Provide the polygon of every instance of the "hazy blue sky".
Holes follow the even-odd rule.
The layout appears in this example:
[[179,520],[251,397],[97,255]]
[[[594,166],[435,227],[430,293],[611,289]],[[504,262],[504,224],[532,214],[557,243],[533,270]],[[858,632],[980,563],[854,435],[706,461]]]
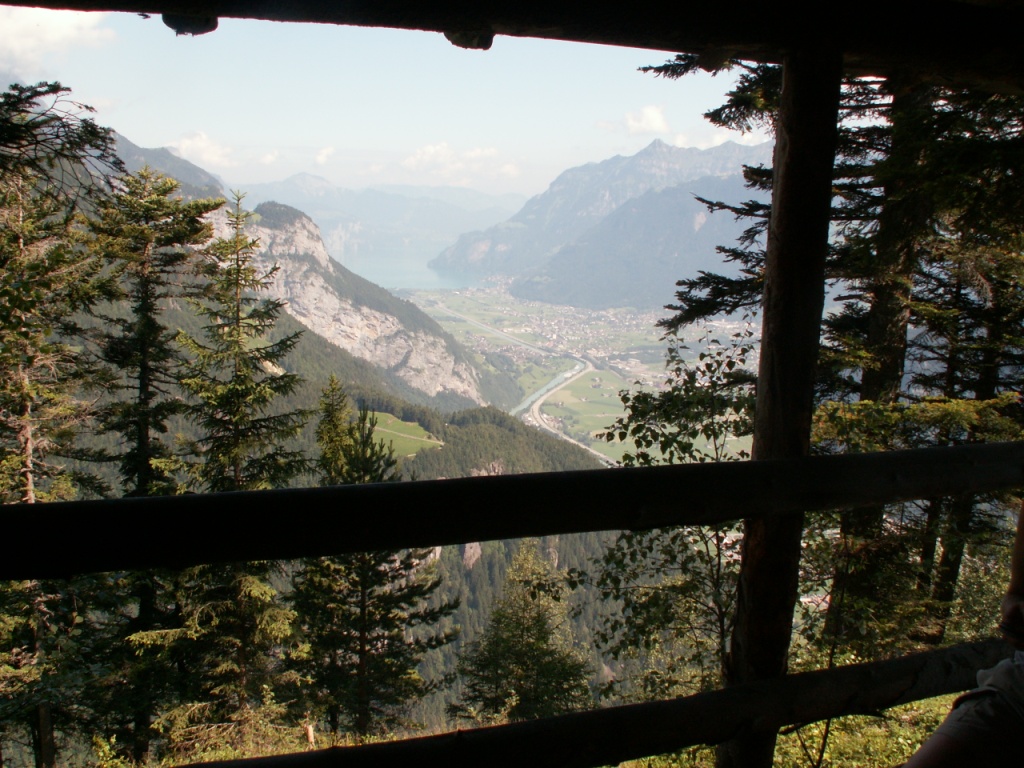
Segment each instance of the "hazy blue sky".
[[466,185],[489,191],[536,194],[565,168],[640,150],[656,137],[679,146],[711,146],[729,138],[755,144],[767,137],[729,135],[705,123],[700,114],[721,102],[732,81],[726,76],[697,76],[674,82],[636,72],[639,66],[662,63],[671,53],[498,37],[490,51],[463,51],[435,33],[221,19],[219,30],[200,37],[178,37],[158,19],[128,14],[83,14],[0,7],[0,75],[28,82],[59,79],[79,100],[97,108],[99,123],[111,126],[144,147],[168,146],[235,185],[281,179],[300,171],[314,172],[348,188],[390,183]]

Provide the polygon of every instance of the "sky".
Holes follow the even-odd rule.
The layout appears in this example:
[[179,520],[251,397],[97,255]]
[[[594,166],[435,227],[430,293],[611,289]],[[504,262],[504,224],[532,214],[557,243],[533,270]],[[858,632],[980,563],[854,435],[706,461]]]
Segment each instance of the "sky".
[[280,180],[299,172],[314,173],[348,189],[389,184],[465,186],[493,193],[538,194],[565,168],[638,152],[656,138],[677,146],[709,147],[730,140],[751,144],[767,140],[766,135],[740,135],[713,127],[702,118],[702,112],[721,104],[732,83],[729,75],[698,75],[672,81],[637,72],[639,66],[663,64],[672,53],[498,36],[489,51],[458,49],[438,33],[223,19],[215,32],[197,37],[177,36],[159,20],[132,14],[62,12],[0,6],[0,79],[30,83],[57,80],[72,90],[73,98],[96,109],[95,119],[143,147],[167,147],[227,181],[230,187]]

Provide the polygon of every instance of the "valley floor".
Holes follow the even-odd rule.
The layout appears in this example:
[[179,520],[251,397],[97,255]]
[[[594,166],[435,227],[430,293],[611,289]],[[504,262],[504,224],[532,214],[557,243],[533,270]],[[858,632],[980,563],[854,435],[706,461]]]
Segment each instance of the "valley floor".
[[[509,412],[528,423],[585,448],[611,464],[620,460],[627,445],[605,440],[602,435],[624,411],[619,395],[624,390],[660,387],[664,379],[667,343],[657,322],[668,313],[625,309],[593,310],[521,300],[510,295],[503,284],[497,283],[483,287],[438,291],[412,291],[408,296],[467,348],[489,363],[500,365],[517,380],[525,393],[523,401]],[[737,321],[720,329],[726,335],[738,329]]]

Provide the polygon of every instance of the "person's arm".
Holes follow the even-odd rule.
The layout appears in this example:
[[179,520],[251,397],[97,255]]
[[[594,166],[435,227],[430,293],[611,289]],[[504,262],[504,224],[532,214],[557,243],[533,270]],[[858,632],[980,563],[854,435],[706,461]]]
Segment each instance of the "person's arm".
[[1019,648],[1024,649],[1024,501],[1022,501],[1011,559],[1011,569],[1009,586],[1002,602],[1002,616],[1000,627],[1007,641]]

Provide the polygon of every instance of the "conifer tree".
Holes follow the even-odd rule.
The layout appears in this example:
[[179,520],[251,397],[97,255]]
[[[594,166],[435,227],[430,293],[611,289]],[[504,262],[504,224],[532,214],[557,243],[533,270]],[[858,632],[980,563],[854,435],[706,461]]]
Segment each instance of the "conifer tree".
[[332,373],[321,397],[319,411],[320,415],[315,434],[320,451],[316,464],[321,484],[326,486],[344,484],[347,465],[346,456],[351,450],[351,412],[347,396],[336,377]]
[[90,704],[85,689],[95,662],[96,638],[89,620],[90,601],[103,585],[103,577],[80,577],[70,581],[34,580],[0,583],[0,748],[8,738],[28,741],[36,768],[54,768],[67,762],[60,759],[58,734],[70,735],[82,732],[90,714]]
[[209,282],[201,299],[194,302],[200,315],[206,320],[204,341],[179,332],[178,339],[192,359],[179,383],[194,402],[189,411],[201,434],[192,447],[199,460],[192,470],[197,486],[211,492],[281,488],[307,470],[308,463],[301,452],[285,447],[306,423],[305,411],[278,412],[277,399],[293,392],[300,382],[296,375],[280,370],[281,364],[300,339],[299,332],[271,342],[268,338],[284,306],[282,301],[255,296],[269,289],[277,267],[262,272],[254,261],[259,242],[248,237],[244,229],[251,214],[241,208],[242,195],[235,193],[234,209],[228,216],[230,236],[217,239],[208,250],[209,257],[204,273]]
[[594,703],[588,685],[590,670],[584,657],[574,648],[567,622],[567,607],[549,592],[536,590],[534,584],[553,582],[554,567],[539,553],[536,540],[524,540],[510,565],[504,595],[493,609],[483,636],[459,655],[458,672],[464,683],[460,701],[449,709],[451,715],[488,720],[504,718],[514,721],[547,717],[587,708]]
[[[430,575],[429,549],[357,553],[304,560],[293,578],[292,602],[298,617],[303,645],[292,661],[302,679],[301,698],[308,713],[324,718],[333,738],[346,731],[360,739],[400,723],[409,706],[441,683],[422,679],[415,670],[425,653],[453,641],[456,632],[438,630],[438,624],[458,608],[458,601],[439,603],[431,599],[441,583]],[[376,417],[363,405],[355,422],[350,421],[347,399],[333,376],[321,398],[317,440],[321,451],[318,463],[322,485],[400,481],[392,447],[375,437]]]
[[[275,341],[269,340],[284,303],[257,296],[270,288],[276,268],[264,271],[254,262],[259,243],[244,232],[251,214],[241,208],[242,195],[235,193],[233,210],[228,214],[229,235],[213,242],[207,249],[202,275],[208,281],[193,304],[205,322],[202,340],[182,332],[177,337],[190,359],[179,383],[193,402],[188,411],[200,434],[191,447],[198,460],[190,469],[193,484],[203,491],[218,492],[267,489],[285,486],[306,470],[308,462],[301,452],[286,447],[306,422],[303,411],[281,412],[278,400],[296,389],[299,377],[280,369],[285,357],[299,341],[299,333]],[[275,657],[291,627],[292,611],[283,605],[270,581],[282,569],[277,562],[260,561],[198,567],[183,574],[177,587],[182,624],[179,630],[143,638],[171,646],[185,672],[181,700],[188,702],[165,716],[165,724],[184,758],[189,752],[183,745],[202,734],[209,734],[214,723],[228,722],[233,736],[223,735],[237,744],[255,712],[261,711],[275,689],[280,670]]]
[[[138,173],[120,178],[117,188],[89,222],[91,250],[107,264],[110,277],[115,283],[115,303],[96,314],[103,321],[97,333],[100,356],[117,376],[110,389],[120,395],[101,409],[101,430],[120,436],[121,450],[111,458],[118,460],[124,494],[134,497],[173,493],[178,482],[173,473],[180,462],[166,436],[169,419],[187,408],[176,386],[184,359],[175,341],[176,331],[165,324],[162,316],[172,301],[184,298],[195,285],[193,274],[202,248],[212,237],[212,226],[203,218],[223,204],[221,200],[181,200],[178,182],[145,168]],[[136,761],[146,760],[154,733],[152,726],[161,708],[174,701],[175,664],[157,645],[136,643],[137,639],[181,627],[173,575],[164,572],[146,571],[117,574],[110,585],[109,604],[103,607],[103,647],[98,654],[107,671],[93,685],[96,714],[103,726]]]
[[[847,79],[843,85],[833,218],[836,233],[829,264],[829,279],[841,285],[841,310],[824,319],[819,391],[823,401],[865,402],[864,412],[890,409],[892,420],[903,422],[906,406],[922,396],[921,374],[950,381],[967,358],[923,360],[920,344],[934,337],[926,319],[965,317],[932,289],[934,275],[949,270],[963,274],[961,253],[979,250],[1003,265],[1011,264],[1019,244],[1021,153],[1021,101],[1018,97],[996,96],[903,81],[898,77]],[[878,595],[913,595],[915,582],[907,558],[918,557],[924,571],[934,553],[938,530],[949,533],[949,554],[958,551],[975,503],[962,500],[954,505],[930,503],[925,517],[882,506],[841,513],[834,571],[826,634],[841,643],[859,645],[864,653],[878,651],[878,635],[871,631],[882,613],[900,606],[881,606]],[[766,226],[767,205],[750,203],[710,205],[753,219],[739,246],[720,249],[742,267],[740,277],[706,274],[680,281],[676,315],[664,323],[669,329],[758,302],[763,259],[758,239]],[[740,129],[756,123],[771,125],[779,93],[778,67],[737,64],[743,75],[724,106],[706,114],[714,123]],[[697,68],[697,57],[683,56],[649,71],[677,78]],[[766,169],[748,169],[748,180],[762,190],[770,189],[771,173]],[[849,450],[862,439],[852,435],[848,443],[820,440],[818,449]],[[920,429],[918,435],[930,434],[934,444],[947,444],[938,432]],[[1005,363],[987,369],[1002,372],[1004,382],[1011,368]],[[932,387],[930,396],[960,397]],[[962,353],[976,341],[955,342]],[[915,524],[892,526],[893,519],[910,520]],[[988,386],[991,399],[1000,388]],[[945,570],[955,584],[955,569]],[[950,401],[951,417],[959,406]]]
[[[92,404],[86,399],[96,371],[76,346],[79,329],[74,321],[75,313],[87,308],[101,292],[98,261],[79,248],[74,222],[82,203],[101,197],[106,176],[118,169],[111,132],[82,117],[90,109],[66,99],[68,90],[53,82],[32,86],[12,86],[0,96],[0,498],[4,504],[28,504],[71,498],[83,490],[100,491],[100,485],[66,469],[61,458],[73,452],[76,435],[92,414]],[[78,583],[29,581],[0,583],[0,720],[0,742],[13,730],[28,733],[37,768],[51,768],[57,765],[57,732],[71,730],[81,713],[78,695],[87,666],[82,651],[90,636],[84,630],[92,579]]]
[[90,632],[95,638],[90,657],[93,673],[85,682],[85,694],[90,702],[92,731],[114,738],[113,751],[140,764],[153,757],[151,747],[158,734],[155,726],[161,713],[179,703],[182,690],[182,655],[166,641],[182,628],[181,575],[161,570],[147,570],[107,574],[104,587],[93,603],[94,614]]
[[116,143],[113,131],[97,124],[90,116],[94,108],[70,99],[70,90],[57,82],[40,82],[32,85],[11,84],[0,96],[0,176],[24,175],[39,181],[38,191],[67,206],[75,207],[101,194],[107,179],[123,171],[123,164],[116,154]]
[[221,206],[223,201],[206,199],[188,202],[177,196],[178,182],[145,168],[138,173],[121,178],[118,190],[90,222],[91,248],[105,260],[117,282],[119,307],[126,307],[127,313],[104,313],[100,342],[102,359],[122,378],[117,387],[124,394],[104,408],[102,430],[120,435],[123,448],[117,458],[124,491],[129,497],[173,493],[176,483],[168,465],[173,448],[160,436],[167,433],[169,418],[186,410],[176,388],[183,359],[175,340],[176,332],[161,321],[169,302],[187,295],[187,274],[193,270],[201,248],[212,238],[212,226],[202,218]]
[[32,178],[12,174],[0,179],[0,372],[0,458],[4,503],[22,503],[73,498],[77,479],[52,457],[70,453],[76,435],[92,415],[92,403],[82,398],[95,370],[68,339],[76,330],[72,315],[94,299],[99,263],[75,247],[70,218],[57,202],[35,193]]
[[423,680],[415,670],[425,653],[453,641],[454,631],[438,631],[437,624],[457,608],[457,602],[432,603],[431,598],[441,584],[431,576],[428,564],[429,550],[404,550],[400,552],[378,551],[305,560],[294,578],[291,599],[296,612],[304,643],[293,664],[305,682],[300,692],[307,712],[324,719],[333,738],[347,731],[359,740],[400,724],[410,704],[437,688],[441,681]]
[[339,475],[343,484],[357,484],[401,481],[401,474],[392,444],[385,444],[383,440],[376,437],[377,419],[376,413],[370,411],[366,406],[361,405],[354,422],[349,425],[347,439],[343,445],[342,454],[343,463]]

